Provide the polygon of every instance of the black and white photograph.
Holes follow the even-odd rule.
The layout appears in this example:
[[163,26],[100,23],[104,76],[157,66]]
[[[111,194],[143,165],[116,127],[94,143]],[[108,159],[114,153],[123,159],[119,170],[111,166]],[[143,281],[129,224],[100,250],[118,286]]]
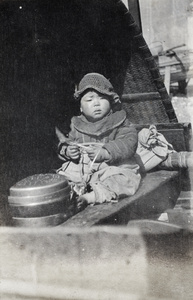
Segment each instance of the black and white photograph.
[[0,0],[0,299],[5,300],[193,300],[193,138],[192,134],[193,112],[193,0]]

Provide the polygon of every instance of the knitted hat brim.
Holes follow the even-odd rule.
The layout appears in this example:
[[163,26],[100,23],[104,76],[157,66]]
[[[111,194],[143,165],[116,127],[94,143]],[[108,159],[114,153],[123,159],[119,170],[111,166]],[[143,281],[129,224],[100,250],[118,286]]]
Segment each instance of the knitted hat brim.
[[88,85],[86,86],[82,89],[78,91],[75,92],[74,95],[75,100],[80,100],[81,96],[82,98],[83,93],[90,89],[93,90],[94,90],[100,93],[101,94],[109,96],[112,96],[113,97],[116,93],[112,91],[109,91],[101,89],[92,85]]

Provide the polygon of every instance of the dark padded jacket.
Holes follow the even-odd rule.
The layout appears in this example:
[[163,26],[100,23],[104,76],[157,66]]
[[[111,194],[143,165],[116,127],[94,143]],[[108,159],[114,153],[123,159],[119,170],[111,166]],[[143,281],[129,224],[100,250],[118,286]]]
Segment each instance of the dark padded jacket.
[[[123,163],[127,161],[128,162],[136,163],[134,157],[136,150],[138,141],[138,137],[137,132],[133,124],[130,123],[126,116],[126,111],[122,110],[111,114],[100,120],[94,123],[89,122],[83,115],[77,117],[73,117],[71,121],[71,130],[69,133],[69,137],[66,142],[89,143],[104,143],[103,147],[110,153],[110,160],[106,163],[109,165],[118,165]],[[65,157],[62,157],[59,152],[59,157],[65,161]],[[61,144],[59,144],[59,148],[61,148]]]

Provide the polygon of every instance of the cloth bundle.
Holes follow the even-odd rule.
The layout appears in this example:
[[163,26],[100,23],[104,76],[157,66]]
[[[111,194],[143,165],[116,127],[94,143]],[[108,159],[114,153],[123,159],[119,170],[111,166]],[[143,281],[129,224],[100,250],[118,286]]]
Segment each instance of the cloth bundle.
[[173,146],[169,143],[167,141],[163,135],[157,131],[157,129],[155,125],[150,125],[150,127],[148,128],[143,128],[138,134],[138,145],[136,153],[136,158],[142,172],[146,172],[150,170],[158,165],[167,158],[170,153],[175,152],[176,152],[173,148]]

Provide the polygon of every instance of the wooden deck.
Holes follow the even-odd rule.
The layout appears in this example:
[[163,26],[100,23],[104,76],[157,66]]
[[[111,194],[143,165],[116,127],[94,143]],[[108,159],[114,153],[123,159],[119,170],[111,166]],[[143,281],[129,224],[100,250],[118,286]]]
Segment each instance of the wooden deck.
[[162,170],[154,172],[148,173],[142,180],[141,186],[135,195],[130,197],[125,198],[117,203],[109,203],[92,206],[87,206],[85,210],[75,215],[59,226],[88,227],[98,225],[106,225],[104,224],[112,225],[116,224],[121,225],[127,224],[130,220],[135,219],[156,219],[163,212],[169,208],[173,208],[180,193],[180,177],[178,171],[171,171]]

